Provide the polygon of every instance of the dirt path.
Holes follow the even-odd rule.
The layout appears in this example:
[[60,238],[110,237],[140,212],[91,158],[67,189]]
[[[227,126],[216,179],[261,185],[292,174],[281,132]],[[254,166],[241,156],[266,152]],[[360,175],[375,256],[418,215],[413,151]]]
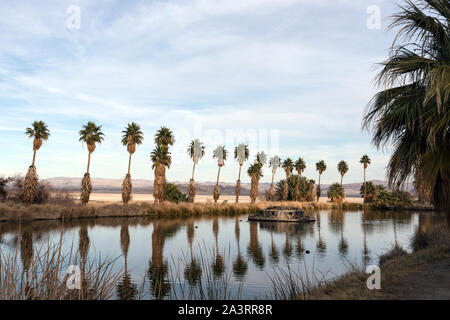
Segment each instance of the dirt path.
[[430,264],[423,270],[409,275],[399,280],[394,284],[385,290],[383,292],[379,297],[382,299],[391,299],[424,300],[450,300],[450,259],[445,260]]

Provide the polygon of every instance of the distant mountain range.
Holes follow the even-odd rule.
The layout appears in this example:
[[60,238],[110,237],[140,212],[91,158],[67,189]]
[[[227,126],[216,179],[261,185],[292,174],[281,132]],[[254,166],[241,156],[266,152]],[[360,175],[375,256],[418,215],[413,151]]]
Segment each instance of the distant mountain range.
[[[114,193],[121,192],[122,179],[114,179],[92,178],[93,192],[104,193]],[[60,190],[65,190],[73,192],[80,190],[81,182],[81,178],[57,177],[43,180],[47,182],[54,188]],[[133,192],[138,193],[153,193],[153,180],[139,179],[133,179]],[[215,182],[196,182],[196,190],[198,195],[208,195],[213,193]],[[359,192],[362,182],[357,183],[343,184],[347,197],[358,197],[360,196]],[[222,195],[235,195],[235,183],[220,183]],[[250,195],[250,183],[241,183],[241,195]],[[178,186],[182,192],[187,192],[188,186],[188,182],[171,182]],[[270,188],[270,183],[260,183],[259,188],[260,195],[262,195]],[[372,183],[376,185],[382,184],[383,186],[387,187],[387,182],[382,180],[371,180]],[[325,196],[329,186],[329,184],[322,184],[321,187],[323,196]],[[406,190],[413,191],[411,186],[408,186]]]

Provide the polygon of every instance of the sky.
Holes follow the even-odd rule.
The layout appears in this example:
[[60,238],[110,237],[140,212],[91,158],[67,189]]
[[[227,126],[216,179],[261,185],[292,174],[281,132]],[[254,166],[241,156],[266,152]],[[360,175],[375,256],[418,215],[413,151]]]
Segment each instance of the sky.
[[[81,177],[86,170],[87,148],[78,141],[81,126],[91,120],[102,126],[106,138],[92,155],[90,171],[93,178],[124,178],[128,164],[128,154],[121,142],[121,132],[129,121],[138,123],[144,133],[144,141],[133,156],[131,174],[134,179],[154,179],[149,156],[154,146],[154,134],[162,125],[173,129],[176,141],[171,149],[173,162],[166,175],[169,181],[188,181],[192,171],[192,163],[185,150],[192,139],[199,138],[205,143],[206,154],[196,167],[196,181],[216,181],[217,163],[212,157],[213,148],[224,144],[230,155],[219,177],[222,182],[235,182],[239,166],[233,158],[233,148],[242,142],[250,145],[250,159],[244,166],[244,172],[259,150],[271,156],[303,158],[307,166],[304,175],[317,180],[316,161],[323,160],[328,164],[320,182],[331,183],[341,180],[336,164],[343,159],[350,165],[343,183],[361,182],[363,173],[359,158],[367,153],[373,161],[367,172],[367,179],[385,179],[390,150],[378,150],[372,146],[370,133],[361,130],[361,121],[370,98],[381,89],[375,84],[376,64],[386,59],[396,31],[386,31],[390,15],[398,10],[393,1],[369,0],[189,0],[140,1],[90,0],[20,1],[2,0],[0,4],[0,143],[0,175],[24,174],[32,161],[32,143],[23,132],[34,120],[44,120],[52,133],[38,152],[36,163],[40,178],[61,177]],[[271,181],[271,171],[266,167],[261,182]],[[243,173],[242,182],[249,182],[250,178]],[[275,179],[281,179],[284,174],[280,169]]]

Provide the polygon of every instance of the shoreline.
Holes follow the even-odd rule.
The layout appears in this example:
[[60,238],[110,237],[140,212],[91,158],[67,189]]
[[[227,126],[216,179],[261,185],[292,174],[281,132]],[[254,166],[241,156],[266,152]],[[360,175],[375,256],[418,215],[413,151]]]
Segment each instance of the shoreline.
[[354,269],[333,280],[328,281],[310,289],[309,293],[296,295],[292,300],[382,300],[391,299],[421,300],[450,299],[450,290],[448,286],[448,266],[450,262],[450,246],[448,229],[433,229],[420,234],[422,238],[427,237],[427,243],[407,254],[401,247],[395,247],[381,256],[379,264],[381,279],[381,290],[368,290],[367,285],[367,280],[369,276],[362,267],[351,267]]

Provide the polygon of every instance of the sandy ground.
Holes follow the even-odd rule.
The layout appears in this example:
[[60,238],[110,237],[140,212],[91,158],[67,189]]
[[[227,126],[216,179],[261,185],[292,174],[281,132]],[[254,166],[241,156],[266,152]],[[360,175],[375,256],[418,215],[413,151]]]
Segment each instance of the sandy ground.
[[[90,197],[90,201],[101,202],[122,202],[121,193],[92,193]],[[132,202],[152,202],[155,200],[151,194],[133,194]],[[195,202],[203,203],[208,202],[213,202],[213,195],[196,195]],[[219,201],[220,202],[226,201],[230,203],[235,202],[235,195],[221,195]],[[346,198],[345,201],[352,203],[363,203],[362,198]],[[250,202],[250,196],[240,196],[239,202],[246,203]],[[319,202],[327,202],[330,200],[326,197],[321,197]],[[80,195],[79,193],[72,193],[72,195],[75,199],[79,199]],[[257,201],[264,201],[262,197]]]

